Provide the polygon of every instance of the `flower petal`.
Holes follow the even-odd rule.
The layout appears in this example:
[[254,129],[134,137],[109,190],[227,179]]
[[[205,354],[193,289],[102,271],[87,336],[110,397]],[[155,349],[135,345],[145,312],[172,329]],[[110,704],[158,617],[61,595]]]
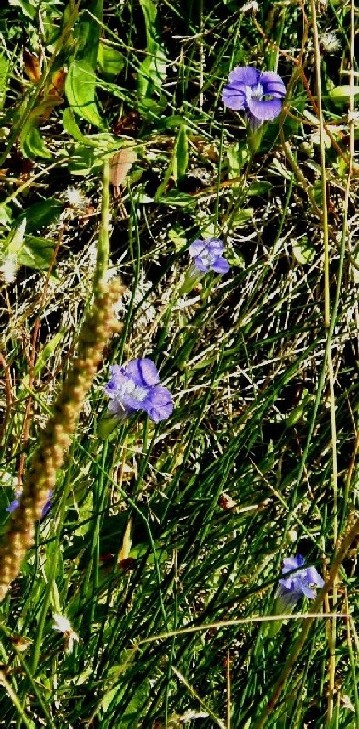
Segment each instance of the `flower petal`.
[[160,385],[157,385],[152,388],[147,399],[143,404],[143,407],[146,411],[151,419],[156,423],[169,417],[173,410],[173,403],[171,394],[167,388]]
[[307,579],[309,584],[313,584],[320,588],[324,587],[324,581],[320,574],[319,574],[314,566],[312,566],[307,569]]
[[[125,386],[128,379],[122,370],[122,368],[118,366],[114,366],[109,369],[113,372],[111,378],[106,386],[105,385],[104,392],[111,398],[115,398],[118,390]],[[116,371],[114,371],[116,367]]]
[[295,570],[303,566],[304,562],[304,560],[302,556],[298,554],[297,556],[286,558],[283,559],[283,563],[282,574]]
[[228,272],[230,267],[228,262],[225,258],[220,256],[215,261],[211,267],[211,269],[215,272],[220,274],[224,274]]
[[260,76],[260,72],[254,67],[235,67],[229,75],[229,84],[234,85],[241,84],[245,86],[257,86]]
[[281,78],[277,73],[273,72],[265,72],[261,74],[259,81],[263,88],[263,93],[266,95],[272,95],[278,98],[283,98],[286,94],[286,88],[284,83]]
[[311,589],[305,582],[301,580],[300,584],[300,588],[303,594],[310,599],[311,599],[315,598],[316,594],[315,590]]
[[137,359],[131,361],[125,365],[124,369],[126,373],[135,384],[139,386],[151,386],[159,383],[160,379],[156,366],[151,360],[147,358]]
[[243,89],[237,88],[233,86],[225,86],[222,95],[223,105],[233,110],[245,110],[247,107],[247,101],[245,91],[243,86]]
[[223,253],[224,247],[223,241],[219,239],[214,238],[210,238],[205,241],[207,246],[208,252],[211,254],[221,255]]
[[284,612],[288,609],[290,609],[297,603],[301,596],[299,592],[294,591],[290,589],[286,589],[284,586],[280,585],[278,590],[277,595],[278,604],[276,609],[276,613]]
[[199,255],[205,251],[206,249],[206,242],[202,240],[196,239],[189,247],[189,249],[188,249],[190,257],[195,257]]
[[19,498],[15,498],[6,508],[6,510],[8,513],[12,513],[13,512],[18,508],[19,504]]
[[108,404],[108,412],[115,415],[120,418],[122,418],[127,414],[131,412],[130,408],[126,409],[124,405],[116,399],[112,399]]
[[264,100],[262,101],[258,99],[248,97],[248,106],[251,113],[256,119],[265,120],[271,120],[275,118],[280,114],[282,106],[281,100],[276,98],[271,100]]
[[203,263],[201,256],[196,256],[194,259],[194,265],[197,271],[204,273],[208,272],[210,269],[210,264],[207,262]]

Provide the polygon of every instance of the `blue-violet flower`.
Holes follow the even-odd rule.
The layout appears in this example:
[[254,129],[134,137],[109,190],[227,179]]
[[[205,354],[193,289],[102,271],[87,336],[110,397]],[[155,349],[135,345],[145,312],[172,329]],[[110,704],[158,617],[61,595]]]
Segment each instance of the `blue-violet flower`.
[[168,418],[173,410],[172,398],[169,390],[161,385],[158,371],[154,363],[147,358],[133,360],[122,366],[115,365],[110,368],[111,377],[105,389],[106,394],[110,397],[109,411],[120,417],[143,409],[155,423]]
[[[20,490],[15,492],[15,499],[6,507],[6,511],[10,513],[14,512],[18,508],[22,491]],[[48,514],[52,506],[52,497],[53,493],[50,489],[48,496],[48,498],[42,510],[40,517],[41,520]]]
[[224,274],[228,272],[229,268],[229,263],[223,256],[224,245],[221,240],[214,238],[209,238],[205,240],[196,240],[189,246],[189,254],[193,261],[194,267],[198,273],[205,273],[211,270],[219,274]]
[[248,115],[250,123],[253,119],[256,125],[257,120],[261,123],[266,120],[272,120],[280,114],[283,99],[286,93],[286,88],[281,78],[277,73],[269,71],[261,73],[259,70],[253,67],[236,67],[229,75],[228,84],[224,86],[223,93],[223,101],[224,105],[233,110],[244,110]]
[[9,513],[13,513],[18,507],[19,506],[20,498],[22,492],[20,490],[15,492],[15,497],[13,501],[6,507],[6,511]]
[[302,595],[310,599],[316,598],[316,587],[322,588],[325,582],[313,566],[308,567],[304,567],[305,562],[304,557],[298,554],[294,557],[284,558],[283,563],[282,574],[285,575],[290,572],[290,575],[279,580],[278,597],[283,604],[288,607],[295,605]]

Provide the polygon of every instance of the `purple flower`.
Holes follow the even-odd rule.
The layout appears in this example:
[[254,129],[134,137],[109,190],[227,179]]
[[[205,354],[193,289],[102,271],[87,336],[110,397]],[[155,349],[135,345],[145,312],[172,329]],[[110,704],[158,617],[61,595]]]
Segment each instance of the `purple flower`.
[[272,120],[280,114],[282,105],[282,101],[286,93],[285,85],[279,75],[270,71],[262,73],[257,69],[253,67],[236,67],[229,75],[229,83],[223,88],[223,101],[224,105],[233,110],[244,110],[248,115],[250,123],[254,121],[254,126],[258,126],[257,121],[261,122],[267,120]]
[[[10,513],[14,512],[18,508],[22,491],[20,490],[15,492],[15,499],[6,507],[6,511]],[[48,499],[45,504],[40,515],[40,519],[42,519],[47,515],[50,510],[52,506],[52,497],[53,493],[51,489],[48,495]]]
[[40,519],[43,519],[49,512],[52,507],[52,499],[53,493],[51,489],[48,494],[48,498],[42,510],[41,514]]
[[224,245],[221,240],[214,238],[209,238],[203,241],[201,240],[196,240],[189,246],[189,254],[193,261],[194,266],[197,271],[201,273],[205,273],[211,270],[220,274],[224,274],[228,272],[229,268],[229,263],[223,256]]
[[305,560],[299,553],[296,557],[284,558],[283,563],[282,574],[293,573],[279,580],[278,597],[281,602],[288,607],[295,605],[302,595],[310,599],[316,598],[316,587],[322,588],[325,582],[313,566],[308,567],[304,567]]
[[172,398],[169,390],[161,385],[158,371],[154,363],[147,358],[133,360],[122,366],[115,365],[110,368],[111,377],[105,389],[106,394],[110,397],[109,411],[121,417],[143,409],[155,423],[166,419],[171,415],[173,408]]
[[18,508],[20,500],[21,492],[21,490],[15,492],[15,499],[6,507],[6,511],[9,513],[11,513],[15,511]]

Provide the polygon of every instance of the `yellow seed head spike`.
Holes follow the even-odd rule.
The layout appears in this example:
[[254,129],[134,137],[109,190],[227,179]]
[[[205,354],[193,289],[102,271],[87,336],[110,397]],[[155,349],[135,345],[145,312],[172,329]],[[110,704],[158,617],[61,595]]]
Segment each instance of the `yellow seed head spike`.
[[22,494],[17,508],[12,512],[8,527],[0,546],[0,602],[5,596],[11,583],[18,576],[25,553],[34,544],[35,526],[48,499],[49,492],[55,488],[57,470],[62,466],[86,396],[106,346],[111,336],[122,328],[114,316],[113,309],[124,289],[119,280],[113,279],[108,284],[100,283],[97,288],[92,307],[81,329],[75,354],[60,392],[53,407],[53,413],[39,437],[39,445],[25,475]]

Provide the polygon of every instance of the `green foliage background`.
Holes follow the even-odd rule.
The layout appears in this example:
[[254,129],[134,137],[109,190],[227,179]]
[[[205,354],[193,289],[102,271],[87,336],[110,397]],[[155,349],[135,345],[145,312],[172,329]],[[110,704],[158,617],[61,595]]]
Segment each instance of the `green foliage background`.
[[[1,200],[0,217],[2,404],[0,518],[4,530],[19,468],[25,468],[61,383],[90,296],[100,218],[102,162],[129,146],[137,157],[111,206],[110,272],[120,274],[128,288],[118,312],[125,328],[111,343],[90,394],[63,472],[59,472],[52,513],[38,526],[37,541],[1,608],[0,724],[18,726],[131,728],[190,727],[359,727],[356,663],[354,544],[341,567],[337,587],[324,602],[324,611],[344,614],[336,620],[317,619],[272,711],[261,715],[301,631],[302,621],[289,619],[274,631],[252,618],[272,616],[283,557],[299,552],[325,576],[355,503],[358,438],[358,250],[355,246],[357,167],[353,167],[349,194],[345,193],[352,157],[349,135],[357,136],[357,121],[349,115],[352,5],[334,0],[318,4],[316,23],[312,3],[266,2],[244,4],[235,0],[140,0],[79,2],[12,0],[0,11]],[[172,418],[156,427],[142,416],[124,420],[113,431],[106,420],[107,399],[102,395],[110,364],[147,355],[154,359],[176,402]],[[236,64],[278,71],[289,89],[281,116],[263,130],[260,146],[253,147],[241,115],[222,109],[221,88]],[[212,235],[223,238],[232,272],[222,279],[210,274],[191,291],[181,292],[191,241]],[[324,211],[313,27],[319,32],[323,117],[326,127],[327,207]],[[329,228],[331,329],[324,327],[323,220]],[[71,652],[64,651],[70,637],[54,632],[52,613],[65,614],[79,637]],[[332,379],[328,370],[328,345],[333,366]]]

